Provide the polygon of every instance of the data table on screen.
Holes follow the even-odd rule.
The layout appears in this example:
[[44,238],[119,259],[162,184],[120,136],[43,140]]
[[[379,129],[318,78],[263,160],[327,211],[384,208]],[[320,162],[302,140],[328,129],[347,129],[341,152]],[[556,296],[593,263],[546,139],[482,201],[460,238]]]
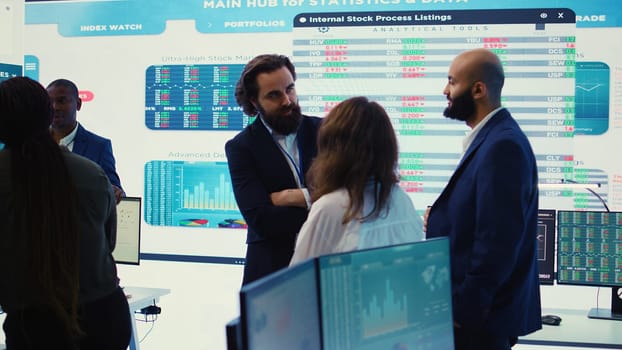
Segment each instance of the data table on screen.
[[[343,99],[357,95],[365,95],[383,105],[392,119],[400,144],[400,164],[401,184],[408,192],[417,193],[416,203],[423,207],[434,200],[445,186],[461,157],[462,140],[469,129],[462,123],[444,118],[442,114],[448,102],[442,92],[447,82],[447,72],[453,58],[465,49],[488,48],[500,56],[506,76],[502,103],[509,109],[529,138],[536,154],[541,182],[559,183],[560,179],[573,177],[574,164],[573,151],[575,92],[575,14],[569,9],[532,9],[527,10],[404,11],[380,13],[302,13],[294,19],[293,55],[298,75],[297,87],[303,111],[308,114],[323,115]],[[547,197],[571,206],[573,199],[573,191],[549,191],[542,194],[546,206]],[[445,140],[441,143],[435,141],[440,135]]]
[[148,128],[156,130],[241,130],[253,119],[245,115],[237,104],[234,94],[235,84],[241,73],[244,65],[238,64],[222,65],[171,65],[151,66],[146,70],[145,123]]
[[562,211],[559,213],[558,228],[558,282],[562,283],[607,286],[622,286],[622,212]]

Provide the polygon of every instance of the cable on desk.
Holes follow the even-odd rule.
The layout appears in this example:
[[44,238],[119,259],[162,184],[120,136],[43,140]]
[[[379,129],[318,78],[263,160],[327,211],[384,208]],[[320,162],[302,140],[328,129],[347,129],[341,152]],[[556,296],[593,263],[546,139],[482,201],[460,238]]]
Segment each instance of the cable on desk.
[[[150,333],[154,328],[155,324],[154,320],[152,321],[151,322],[151,327],[147,330],[143,336],[139,341],[139,343],[142,343],[143,341]],[[157,317],[156,318],[157,320]]]
[[596,298],[597,296],[596,305],[596,309],[599,309],[599,299],[600,287],[598,287],[597,290],[597,294]]
[[157,306],[154,298],[153,304],[145,307],[139,310],[135,311],[135,320],[140,322],[151,323],[151,326],[144,335],[139,341],[140,344],[149,334],[154,328],[155,322],[158,318],[158,316],[161,312],[161,308]]

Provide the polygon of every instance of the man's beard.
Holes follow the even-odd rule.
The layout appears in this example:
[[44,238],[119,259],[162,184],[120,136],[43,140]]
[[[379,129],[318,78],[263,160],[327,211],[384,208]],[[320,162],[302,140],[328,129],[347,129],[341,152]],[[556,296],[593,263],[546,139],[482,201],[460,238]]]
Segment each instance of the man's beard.
[[475,111],[475,102],[469,90],[466,90],[465,92],[451,100],[451,105],[444,110],[443,115],[448,118],[463,121],[467,121],[473,118]]
[[[302,116],[300,106],[296,103],[292,103],[291,105],[281,108],[274,113],[267,113],[263,107],[257,105],[257,108],[265,121],[270,127],[274,131],[282,135],[288,135],[297,132],[299,126],[302,120]],[[284,115],[290,110],[292,112],[288,115]]]

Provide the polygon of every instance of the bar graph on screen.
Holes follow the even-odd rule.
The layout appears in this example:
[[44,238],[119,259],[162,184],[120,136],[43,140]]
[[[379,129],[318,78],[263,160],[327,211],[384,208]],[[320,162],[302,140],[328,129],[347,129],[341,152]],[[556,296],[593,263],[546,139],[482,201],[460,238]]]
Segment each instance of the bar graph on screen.
[[230,177],[226,163],[222,162],[151,161],[145,165],[145,220],[149,225],[164,226],[175,226],[217,228],[246,228],[246,224],[238,210],[232,190]]

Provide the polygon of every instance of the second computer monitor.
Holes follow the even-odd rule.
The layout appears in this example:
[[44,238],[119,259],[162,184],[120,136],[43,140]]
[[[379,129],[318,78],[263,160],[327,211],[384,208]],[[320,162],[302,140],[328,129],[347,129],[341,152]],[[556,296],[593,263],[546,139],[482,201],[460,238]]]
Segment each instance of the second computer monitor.
[[555,278],[555,239],[556,217],[556,211],[548,209],[539,209],[538,214],[537,239],[538,251],[537,253],[538,257],[539,279],[541,285],[553,285]]
[[558,271],[557,280],[559,284],[568,284],[601,287],[612,287],[611,308],[604,307],[594,308],[588,313],[588,317],[622,320],[622,300],[618,291],[622,291],[622,212],[584,211],[572,211],[558,211]]
[[270,275],[243,286],[240,292],[240,318],[242,350],[289,350],[293,349],[308,350],[314,350],[321,349],[321,339],[319,305],[315,260],[309,260],[295,266],[278,271]]
[[454,349],[449,256],[449,243],[445,237],[414,243],[338,254],[320,257],[319,261],[323,346],[324,350],[352,349],[363,350],[390,349],[430,349],[445,350]]

